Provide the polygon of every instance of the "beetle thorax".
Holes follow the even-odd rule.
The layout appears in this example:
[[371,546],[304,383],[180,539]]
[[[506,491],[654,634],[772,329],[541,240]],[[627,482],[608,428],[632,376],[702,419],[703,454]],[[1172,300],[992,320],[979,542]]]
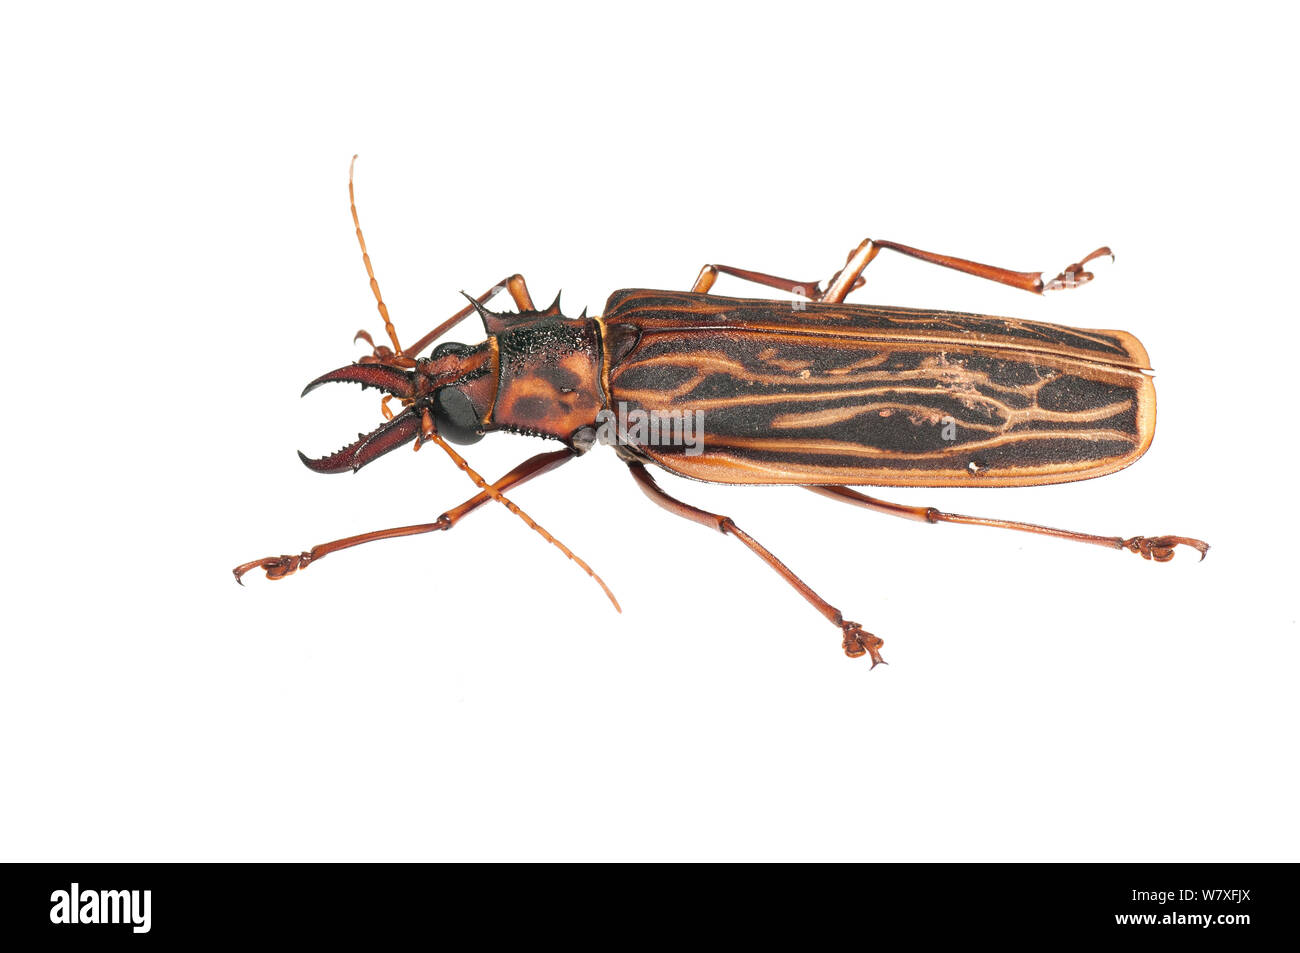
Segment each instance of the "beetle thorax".
[[498,361],[497,394],[489,423],[503,429],[556,438],[567,442],[576,430],[593,425],[603,402],[600,380],[600,349],[596,324],[593,320],[546,316],[505,328],[495,336]]

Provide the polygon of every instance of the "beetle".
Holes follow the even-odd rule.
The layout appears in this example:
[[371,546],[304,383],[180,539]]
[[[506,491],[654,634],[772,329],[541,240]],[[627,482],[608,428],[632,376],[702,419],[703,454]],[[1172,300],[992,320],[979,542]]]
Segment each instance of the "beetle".
[[[348,176],[351,211],[365,267],[391,347],[358,332],[372,352],[309,383],[303,395],[328,382],[351,382],[383,392],[384,424],[331,455],[300,459],[317,473],[354,472],[400,446],[434,442],[473,480],[480,492],[428,523],[379,530],[318,545],[299,554],[252,560],[233,569],[237,581],[256,568],[279,580],[339,550],[381,539],[447,530],[488,501],[501,502],[593,577],[618,609],[614,595],[592,569],[505,496],[507,491],[583,455],[599,441],[611,443],[646,496],[669,512],[728,534],[757,555],[839,630],[844,653],[880,664],[883,640],[843,615],[730,518],[683,503],[660,488],[649,465],[687,478],[722,484],[798,485],[837,501],[908,519],[1009,529],[1124,550],[1164,563],[1183,545],[1207,554],[1207,543],[1183,536],[1103,536],[892,503],[860,493],[854,486],[1032,486],[1100,477],[1130,465],[1148,449],[1154,433],[1155,397],[1146,350],[1132,334],[977,314],[846,303],[882,249],[1037,294],[1081,286],[1094,279],[1087,264],[1112,253],[1101,247],[1045,282],[1042,272],[1018,272],[877,239],[864,239],[829,280],[803,282],[725,265],[705,264],[690,291],[615,290],[600,316],[565,317],[558,302],[537,310],[522,275],[506,278],[407,348],[401,345],[379,288],[361,229],[353,184],[354,157]],[[484,480],[450,444],[468,445],[497,430],[556,440],[562,448],[534,455],[492,484]],[[797,301],[719,297],[710,290],[720,274],[797,295]],[[426,358],[416,356],[473,313],[481,319],[486,336],[479,344],[439,343]],[[518,310],[497,313],[486,306],[500,291],[507,291]]]

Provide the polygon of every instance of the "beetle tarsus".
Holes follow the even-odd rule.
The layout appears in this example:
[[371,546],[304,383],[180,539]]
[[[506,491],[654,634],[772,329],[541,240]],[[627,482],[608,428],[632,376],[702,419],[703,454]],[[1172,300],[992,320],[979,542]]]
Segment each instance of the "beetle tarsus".
[[275,580],[281,579],[296,572],[300,569],[305,569],[315,558],[311,552],[304,552],[295,556],[284,555],[251,561],[234,568],[233,573],[237,582],[242,585],[242,577],[248,572],[254,569],[262,569],[268,579]]
[[1061,290],[1070,288],[1079,287],[1093,280],[1095,275],[1091,272],[1084,269],[1088,262],[1103,256],[1109,256],[1113,263],[1115,256],[1109,247],[1104,246],[1097,249],[1077,262],[1067,266],[1053,279],[1043,285],[1043,291]]
[[880,654],[880,649],[883,645],[883,640],[871,633],[864,631],[857,622],[842,622],[843,638],[842,646],[846,655],[851,658],[858,658],[869,654],[872,659],[872,669],[881,664],[887,664]]
[[1143,537],[1137,536],[1121,541],[1120,547],[1141,555],[1145,559],[1164,563],[1173,559],[1177,545],[1186,545],[1198,550],[1202,561],[1208,552],[1210,545],[1200,540],[1176,536]]

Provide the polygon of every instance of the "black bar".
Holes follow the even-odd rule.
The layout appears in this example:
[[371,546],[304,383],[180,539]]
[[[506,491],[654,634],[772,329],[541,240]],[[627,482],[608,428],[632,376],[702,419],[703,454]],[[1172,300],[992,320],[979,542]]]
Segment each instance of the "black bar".
[[[498,865],[196,864],[8,864],[0,904],[0,937],[46,943],[73,940],[93,945],[272,939],[382,942],[415,935],[440,943],[465,934],[501,939],[515,932],[540,944],[599,938],[606,944],[653,941],[676,944],[725,939],[728,947],[750,935],[776,942],[786,933],[804,946],[847,932],[867,942],[885,932],[922,939],[1147,940],[1228,944],[1290,938],[1296,931],[1292,865],[871,864],[691,873],[676,868],[602,871],[595,878],[577,865],[562,873]],[[72,885],[77,884],[78,919],[119,919],[118,923],[71,923]]]

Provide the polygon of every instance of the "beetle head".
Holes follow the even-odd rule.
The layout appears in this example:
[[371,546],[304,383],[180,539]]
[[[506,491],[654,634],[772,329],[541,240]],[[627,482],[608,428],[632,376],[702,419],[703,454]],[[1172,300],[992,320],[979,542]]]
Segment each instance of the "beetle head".
[[351,364],[318,377],[303,390],[304,396],[323,384],[336,382],[357,383],[364,389],[375,388],[402,402],[403,410],[370,433],[359,435],[357,440],[335,452],[319,458],[311,458],[299,452],[299,457],[308,468],[321,473],[354,472],[381,456],[413,441],[420,435],[424,410],[431,411],[437,431],[446,439],[456,443],[472,443],[481,438],[481,420],[463,387],[486,374],[488,359],[486,348],[446,343],[436,348],[430,358],[421,358],[410,369],[377,362]]

